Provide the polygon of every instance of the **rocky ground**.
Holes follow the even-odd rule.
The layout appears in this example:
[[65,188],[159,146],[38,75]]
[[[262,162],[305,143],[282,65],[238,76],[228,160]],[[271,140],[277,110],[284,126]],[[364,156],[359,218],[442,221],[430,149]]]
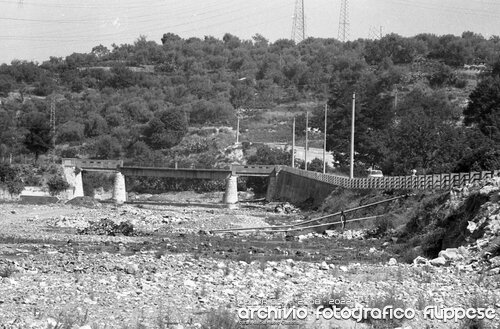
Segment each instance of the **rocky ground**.
[[[393,242],[390,238],[382,239],[366,238],[363,232],[329,231],[326,235],[310,232],[298,233],[293,238],[283,233],[266,233],[212,234],[213,229],[262,226],[297,222],[312,214],[303,213],[292,207],[273,204],[242,203],[237,209],[186,203],[171,205],[139,204],[118,206],[91,203],[86,206],[62,204],[38,206],[9,203],[0,205],[0,328],[201,328],[236,328],[235,324],[221,320],[236,315],[238,309],[264,304],[307,308],[310,314],[298,324],[303,328],[461,328],[462,322],[424,319],[423,311],[427,306],[446,307],[490,307],[497,312],[500,305],[500,281],[497,273],[481,271],[480,266],[468,266],[470,249],[453,250],[441,256],[446,260],[443,264],[432,264],[422,259],[412,264],[403,264],[386,250]],[[329,300],[336,302],[345,300],[350,308],[363,306],[382,308],[387,305],[415,310],[415,318],[403,322],[328,320],[314,313],[319,304]],[[484,328],[498,328],[500,321],[497,314],[494,320],[483,321]]]

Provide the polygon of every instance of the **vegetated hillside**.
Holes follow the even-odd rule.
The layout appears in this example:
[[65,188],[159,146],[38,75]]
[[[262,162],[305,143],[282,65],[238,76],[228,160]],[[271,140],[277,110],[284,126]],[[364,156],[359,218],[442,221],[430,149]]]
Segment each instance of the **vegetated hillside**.
[[[241,116],[242,140],[252,142],[288,142],[290,138],[292,116],[297,116],[297,133],[299,140],[305,132],[305,110],[311,110],[310,123],[312,128],[323,129],[323,105],[329,104],[327,146],[343,167],[346,163],[349,147],[352,94],[356,92],[356,165],[359,173],[369,166],[380,167],[387,174],[407,174],[412,168],[425,173],[455,170],[489,169],[498,165],[497,142],[500,138],[497,120],[500,96],[493,92],[499,85],[497,56],[500,45],[498,37],[487,39],[467,31],[461,37],[422,34],[408,39],[391,33],[378,40],[358,40],[343,43],[333,39],[309,38],[298,44],[290,40],[281,40],[271,43],[259,34],[251,40],[242,40],[228,33],[220,40],[212,37],[184,39],[167,32],[159,43],[140,37],[132,44],[114,45],[111,50],[99,44],[86,54],[75,53],[65,58],[52,57],[42,64],[18,61],[0,66],[0,93],[3,98],[0,108],[0,159],[7,161],[12,154],[13,164],[52,151],[59,157],[124,158],[132,162],[172,164],[177,161],[188,163],[192,148],[207,142],[199,135],[185,141],[189,127],[222,126],[235,128],[237,115]],[[208,157],[202,161],[205,166],[221,166]],[[55,134],[50,119],[54,112]],[[481,70],[465,69],[466,64]]]

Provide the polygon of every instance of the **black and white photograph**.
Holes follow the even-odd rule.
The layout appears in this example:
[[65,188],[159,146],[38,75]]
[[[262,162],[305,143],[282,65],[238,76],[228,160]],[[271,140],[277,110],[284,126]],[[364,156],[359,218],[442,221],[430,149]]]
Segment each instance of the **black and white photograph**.
[[0,0],[0,329],[500,329],[500,1],[490,0],[144,0]]

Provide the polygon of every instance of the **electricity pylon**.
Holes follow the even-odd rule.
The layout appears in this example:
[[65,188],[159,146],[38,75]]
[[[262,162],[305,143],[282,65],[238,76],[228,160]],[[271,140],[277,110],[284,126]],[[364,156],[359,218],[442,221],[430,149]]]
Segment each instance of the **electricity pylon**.
[[296,0],[295,8],[295,12],[293,18],[292,34],[291,39],[295,41],[296,44],[306,39],[305,32],[305,28],[304,5],[304,0]]
[[340,16],[339,20],[338,39],[343,42],[345,42],[349,37],[349,25],[348,4],[348,0],[341,0]]

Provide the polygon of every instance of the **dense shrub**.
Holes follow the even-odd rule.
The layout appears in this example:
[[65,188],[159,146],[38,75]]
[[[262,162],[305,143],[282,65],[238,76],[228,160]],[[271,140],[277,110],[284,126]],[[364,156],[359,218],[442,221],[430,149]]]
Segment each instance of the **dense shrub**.
[[383,216],[381,217],[377,217],[374,222],[375,229],[378,235],[379,234],[383,234],[387,232],[389,230],[394,228],[394,225],[392,219],[387,216]]
[[48,180],[47,183],[49,190],[50,194],[52,195],[56,195],[63,191],[64,191],[69,188],[69,185],[65,179],[59,175],[51,175]]
[[[323,171],[323,160],[318,158],[314,158],[311,162],[308,163],[308,171],[313,171],[322,173]],[[327,173],[331,171],[332,169],[327,163],[326,165],[326,171]],[[305,165],[303,165],[304,167],[305,169]]]
[[21,179],[19,173],[19,169],[8,165],[0,165],[0,183],[5,184],[10,194],[17,194],[21,193],[24,188],[24,183]]

